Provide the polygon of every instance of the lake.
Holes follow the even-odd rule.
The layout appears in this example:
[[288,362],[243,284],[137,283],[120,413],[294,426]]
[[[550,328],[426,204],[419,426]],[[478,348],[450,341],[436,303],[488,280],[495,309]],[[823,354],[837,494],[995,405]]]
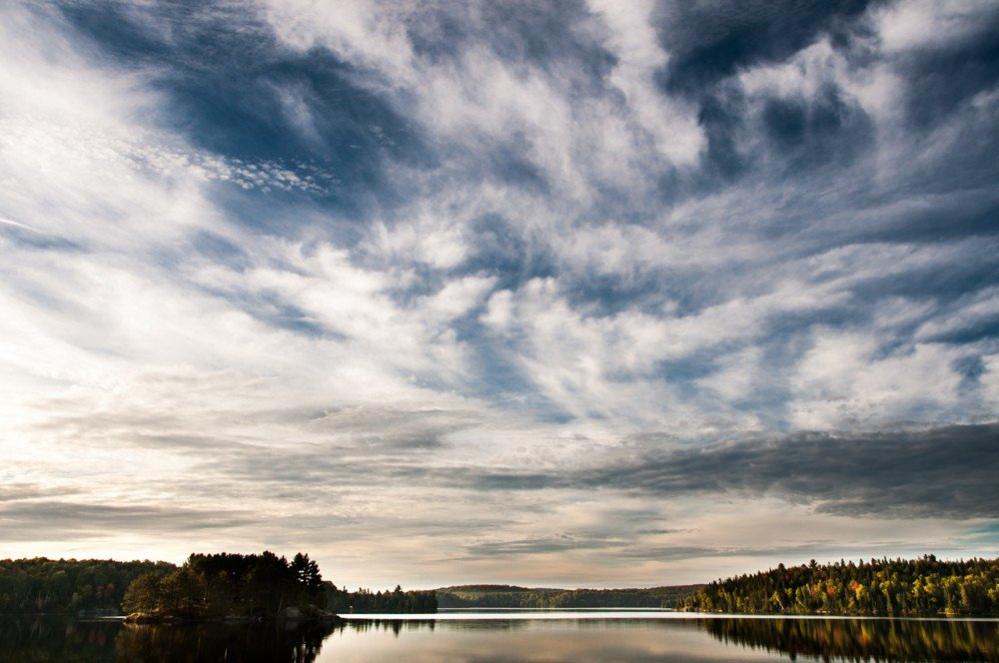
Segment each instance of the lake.
[[999,620],[905,620],[821,618],[757,618],[726,616],[705,616],[653,611],[501,611],[479,612],[463,611],[416,617],[409,615],[354,615],[347,623],[334,626],[284,626],[206,624],[179,626],[134,626],[115,621],[82,621],[55,617],[21,618],[0,617],[0,661],[108,661],[132,663],[218,661],[239,662],[382,662],[465,661],[478,663],[516,661],[658,661],[691,662],[820,660],[841,661],[999,661]]

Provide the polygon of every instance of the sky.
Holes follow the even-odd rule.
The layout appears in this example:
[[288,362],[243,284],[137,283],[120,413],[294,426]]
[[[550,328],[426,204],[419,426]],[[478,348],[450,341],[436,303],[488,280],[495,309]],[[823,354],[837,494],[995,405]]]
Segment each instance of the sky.
[[421,588],[476,582],[607,588],[698,582],[778,564],[934,553],[944,557],[999,556],[999,3],[978,1],[842,2],[580,0],[563,2],[13,1],[0,9],[0,556],[149,558],[180,562],[191,552],[309,552],[337,585]]

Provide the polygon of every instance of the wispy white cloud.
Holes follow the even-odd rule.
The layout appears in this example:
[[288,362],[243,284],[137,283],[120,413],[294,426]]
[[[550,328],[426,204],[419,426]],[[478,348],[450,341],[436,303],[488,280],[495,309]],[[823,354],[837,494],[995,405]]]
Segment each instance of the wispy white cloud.
[[[957,87],[939,94],[938,52],[971,49],[995,15],[988,5],[895,4],[841,17],[835,27],[805,16],[800,35],[756,34],[753,48],[732,55],[712,40],[739,27],[739,14],[722,13],[710,29],[676,7],[596,2],[584,6],[323,4],[289,1],[255,3],[241,16],[210,3],[180,22],[167,7],[15,6],[0,9],[0,381],[0,485],[0,528],[21,532],[11,554],[117,554],[179,557],[195,548],[308,547],[352,583],[483,581],[638,583],[695,580],[788,557],[839,557],[853,550],[977,552],[963,535],[983,514],[945,520],[913,510],[896,523],[875,508],[853,515],[788,504],[788,494],[654,495],[671,465],[651,463],[641,486],[625,486],[605,472],[723,441],[751,450],[763,438],[786,450],[800,432],[899,431],[899,454],[918,432],[991,419],[998,402],[994,212],[995,81],[980,68],[946,77]],[[87,10],[115,27],[98,35],[74,18]],[[67,528],[67,513],[101,525]]]

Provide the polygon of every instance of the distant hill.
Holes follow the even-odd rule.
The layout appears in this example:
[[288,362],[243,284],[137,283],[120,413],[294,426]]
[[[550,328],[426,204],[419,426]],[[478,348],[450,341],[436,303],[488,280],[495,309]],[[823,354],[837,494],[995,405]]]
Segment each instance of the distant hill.
[[683,599],[680,609],[699,611],[759,614],[826,614],[872,616],[935,616],[942,615],[999,616],[999,559],[976,559],[956,561],[941,561],[931,554],[914,560],[887,559],[819,565],[814,560],[808,565],[786,567],[782,564],[775,569],[713,582]]
[[445,587],[436,590],[439,608],[589,608],[612,607],[647,608],[672,608],[687,597],[702,589],[704,585],[666,586],[647,588],[589,589],[533,588],[508,585],[487,585],[480,584]]

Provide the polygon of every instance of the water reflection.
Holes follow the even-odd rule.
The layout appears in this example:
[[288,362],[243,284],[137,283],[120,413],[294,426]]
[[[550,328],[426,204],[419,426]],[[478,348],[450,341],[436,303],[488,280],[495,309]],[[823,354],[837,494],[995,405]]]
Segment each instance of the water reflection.
[[115,644],[121,624],[105,622],[80,622],[72,620],[32,618],[28,619],[0,617],[0,661],[61,662],[74,663],[116,661]]
[[235,663],[314,663],[321,649],[323,641],[335,629],[331,626],[313,625],[280,626],[276,625],[204,624],[178,626],[124,625],[117,638],[116,647],[117,660],[122,662],[151,663],[170,661],[177,663],[194,663],[204,661],[225,661]]
[[754,619],[725,618],[704,620],[705,629],[720,641],[787,654],[793,661],[800,655],[851,661],[999,661],[999,626],[994,622],[950,621],[850,620]]
[[375,619],[360,621],[352,621],[349,626],[353,631],[360,632],[364,632],[381,630],[386,631],[391,631],[397,636],[404,630],[421,630],[426,629],[430,631],[434,631],[436,622],[433,620],[401,620],[395,619],[391,620]]
[[313,625],[295,625],[287,626],[232,624],[196,624],[172,626],[130,625],[114,621],[80,621],[47,617],[30,619],[0,619],[0,661],[71,662],[158,663],[164,661],[187,663],[222,661],[234,663],[314,663],[325,640],[334,630],[333,626]]
[[324,661],[409,661],[458,660],[493,661],[528,660],[618,661],[793,660],[803,657],[832,661],[999,661],[999,623],[962,621],[827,620],[718,618],[702,619],[496,620],[438,621],[367,620],[332,626],[309,625],[283,626],[207,624],[178,626],[134,626],[111,622],[84,622],[62,619],[0,619],[0,661],[46,662],[51,661],[132,663],[226,661],[236,663],[320,663]]

